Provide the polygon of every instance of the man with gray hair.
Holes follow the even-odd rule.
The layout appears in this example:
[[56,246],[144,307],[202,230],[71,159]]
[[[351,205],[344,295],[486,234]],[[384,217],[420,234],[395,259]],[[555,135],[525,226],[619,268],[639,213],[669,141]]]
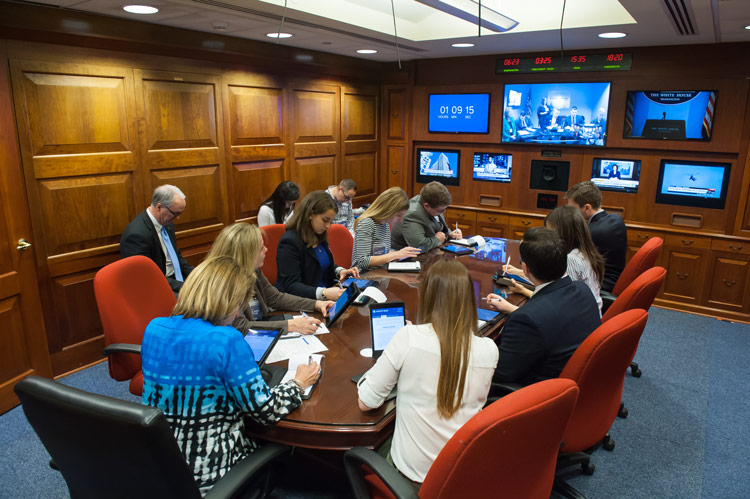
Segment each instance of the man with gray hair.
[[182,256],[177,246],[173,221],[181,215],[186,206],[186,196],[180,189],[172,185],[165,184],[158,187],[154,190],[151,205],[132,220],[123,232],[120,241],[120,253],[122,258],[137,255],[143,255],[154,261],[165,275],[173,291],[177,293],[180,289],[185,279],[193,268]]

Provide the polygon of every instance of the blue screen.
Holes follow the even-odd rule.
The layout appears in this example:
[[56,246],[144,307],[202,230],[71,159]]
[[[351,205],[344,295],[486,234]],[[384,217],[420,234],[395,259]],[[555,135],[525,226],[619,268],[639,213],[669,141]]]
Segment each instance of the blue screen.
[[487,133],[489,120],[489,94],[434,94],[429,96],[429,121],[428,128],[429,132],[468,133]]
[[345,307],[347,303],[352,296],[355,292],[355,288],[352,286],[347,286],[345,292],[341,294],[337,301],[335,302],[334,306],[329,309],[329,317],[334,317],[337,311]]
[[593,162],[591,181],[598,186],[601,190],[633,193],[637,193],[639,182],[641,160],[626,160],[595,158]]
[[660,193],[665,194],[708,199],[720,199],[722,195],[722,189],[724,178],[725,168],[721,166],[704,166],[692,164],[670,163],[665,161],[663,179],[660,188]]
[[455,179],[458,175],[459,152],[455,151],[446,151],[419,149],[418,153],[419,175],[428,177],[449,178]]
[[506,84],[504,91],[504,105],[502,123],[502,142],[574,145],[605,146],[609,100],[610,83],[566,83]]
[[251,348],[254,358],[256,362],[260,360],[266,352],[276,336],[278,332],[277,330],[270,330],[250,329],[247,335],[245,335],[245,340]]
[[384,308],[370,308],[373,345],[373,349],[382,352],[396,333],[405,326],[405,310],[403,306],[395,306]]
[[499,313],[500,312],[478,308],[477,307],[478,319],[481,320],[486,321],[490,321],[494,319]]
[[624,130],[624,138],[639,138],[685,140],[710,140],[716,97],[715,91],[630,91],[627,96],[626,115]]
[[483,153],[475,153],[473,163],[473,179],[477,180],[503,182],[510,182],[512,170],[512,156],[505,154]]

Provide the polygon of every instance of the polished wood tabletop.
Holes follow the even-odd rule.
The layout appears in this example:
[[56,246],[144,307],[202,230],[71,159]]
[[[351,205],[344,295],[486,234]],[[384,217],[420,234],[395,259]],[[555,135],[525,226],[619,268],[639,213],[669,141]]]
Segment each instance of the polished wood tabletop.
[[[379,409],[361,412],[357,403],[357,388],[351,378],[368,370],[375,363],[374,359],[360,355],[361,350],[371,346],[369,322],[369,307],[365,306],[351,306],[330,329],[330,333],[317,336],[329,350],[324,353],[323,374],[310,399],[304,401],[300,407],[278,423],[257,432],[261,438],[301,447],[335,450],[342,450],[357,446],[376,447],[392,434],[395,417],[395,400],[387,401]],[[431,265],[443,259],[457,259],[467,267],[474,283],[479,307],[488,308],[480,298],[498,289],[491,278],[506,261],[506,254],[511,253],[511,263],[519,267],[518,241],[491,238],[483,249],[471,255],[457,256],[437,248],[418,258],[422,265],[422,273],[390,273],[383,269],[373,270],[361,276],[378,282],[378,287],[390,301],[403,301],[406,305],[407,319],[416,322],[419,283]],[[502,321],[480,330],[480,335],[497,337]],[[277,364],[286,366],[286,361]]]

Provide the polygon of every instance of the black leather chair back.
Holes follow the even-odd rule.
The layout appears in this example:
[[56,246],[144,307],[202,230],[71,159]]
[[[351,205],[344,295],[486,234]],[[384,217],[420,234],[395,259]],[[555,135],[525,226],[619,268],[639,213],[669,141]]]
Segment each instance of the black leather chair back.
[[130,499],[165,498],[196,499],[201,497],[197,486],[163,413],[157,409],[139,404],[85,392],[42,377],[29,376],[16,384],[15,391],[22,404],[23,411],[66,481],[72,498],[126,498]]

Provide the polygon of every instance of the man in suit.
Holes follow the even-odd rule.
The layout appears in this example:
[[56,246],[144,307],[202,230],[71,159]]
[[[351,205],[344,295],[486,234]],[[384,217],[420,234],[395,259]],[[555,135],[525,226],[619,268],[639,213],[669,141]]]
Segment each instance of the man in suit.
[[137,255],[143,255],[153,260],[165,275],[173,291],[178,293],[185,279],[193,268],[182,256],[177,246],[173,221],[181,215],[186,206],[186,197],[180,189],[171,185],[162,185],[155,189],[152,198],[152,204],[132,220],[123,232],[120,241],[120,253],[122,258]]
[[577,114],[577,107],[573,106],[570,112],[570,116],[566,120],[565,126],[569,128],[576,126],[582,126],[585,122],[585,118],[582,116]]
[[459,228],[451,232],[442,214],[452,201],[452,196],[446,187],[436,180],[425,185],[419,194],[410,200],[409,210],[400,223],[393,225],[391,233],[391,247],[393,251],[409,246],[416,248],[420,248],[425,252],[442,245],[448,238],[459,239],[463,236]]
[[627,231],[624,221],[619,215],[608,213],[601,208],[602,194],[598,187],[592,181],[585,181],[571,187],[564,196],[569,205],[577,207],[588,222],[590,231],[594,244],[605,259],[605,274],[601,289],[610,293],[625,266],[627,247]]
[[567,257],[561,238],[555,231],[542,227],[536,227],[525,231],[520,248],[523,273],[537,287],[528,302],[517,308],[496,294],[490,294],[487,298],[490,306],[509,315],[500,338],[498,363],[493,381],[507,383],[517,383],[525,386],[547,379],[558,377],[568,360],[577,348],[601,323],[598,306],[588,286],[583,281],[573,281],[566,275]]

